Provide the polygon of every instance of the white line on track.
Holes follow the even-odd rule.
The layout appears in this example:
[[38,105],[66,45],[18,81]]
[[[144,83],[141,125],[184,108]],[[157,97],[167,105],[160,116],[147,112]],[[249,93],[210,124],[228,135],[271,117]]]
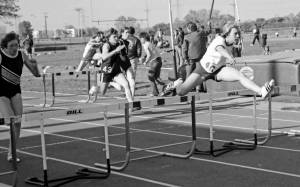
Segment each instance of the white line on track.
[[[170,187],[180,187],[177,185],[175,185],[150,179],[136,176],[128,174],[118,172],[114,171],[111,171],[111,173],[116,175],[125,177],[138,180],[141,181],[146,182],[163,186]],[[93,167],[88,165],[77,163],[70,161],[56,158],[52,157],[47,157],[48,160],[50,160],[62,163],[71,165],[76,166],[82,167],[90,169],[97,171],[103,172],[107,171],[105,169],[101,169],[96,167]],[[19,150],[18,152],[23,154],[35,157],[42,158],[42,156],[38,154],[31,153]],[[2,147],[0,146],[1,149],[6,149],[8,148]]]
[[[191,157],[191,159],[201,161],[207,162],[224,165],[230,166],[243,168],[253,170],[259,171],[276,174],[288,176],[293,177],[300,178],[300,175],[286,172],[282,172],[274,170],[258,168],[244,165],[236,164],[225,162],[211,160],[207,159],[203,159],[195,157]],[[90,142],[97,143],[101,143],[97,141],[88,140],[81,138],[79,138],[71,137],[80,140],[88,141]],[[63,137],[70,138],[70,137],[62,135],[52,134],[53,133],[48,133],[46,134],[51,134],[57,136]],[[273,149],[273,147],[267,146],[258,146],[261,147],[269,148]],[[30,131],[34,132],[39,133],[39,131],[31,130],[27,130],[26,128],[26,131]],[[290,149],[286,149],[276,148],[274,149],[281,150],[288,150]],[[94,124],[96,123],[86,122],[80,122],[83,123]],[[51,159],[55,160],[59,160],[61,159],[52,158]],[[296,152],[300,152],[300,150],[296,150]],[[61,120],[62,119],[56,118],[57,120]],[[157,152],[152,150],[151,150],[151,152]],[[99,124],[95,124],[98,126],[99,126]],[[170,134],[168,133],[163,133],[166,134]],[[77,163],[72,163],[75,164],[79,164]],[[72,120],[67,120],[70,121]],[[103,126],[102,124],[101,126]],[[293,151],[295,151],[294,149]],[[157,153],[159,153],[158,151]],[[67,162],[69,162],[68,160]]]
[[[252,170],[270,173],[287,176],[292,177],[300,178],[300,175],[298,174],[291,173],[278,171],[274,170],[260,168],[249,166],[244,165],[236,164],[225,162],[212,160],[208,159],[205,159],[194,157],[189,158],[191,159],[206,162],[224,165],[229,166],[242,168]],[[77,140],[87,141],[90,142],[100,144],[104,144],[104,142],[89,140],[83,138],[79,138],[62,135],[59,134],[49,133],[46,132],[45,134],[68,138],[73,138]],[[158,154],[162,152],[151,150],[146,150],[149,152],[156,153]],[[123,145],[113,144],[109,144],[113,146],[124,147]],[[41,133],[39,131],[31,130],[26,130],[29,131],[37,133]],[[49,158],[52,160],[61,160],[56,158],[46,157]],[[140,149],[142,148],[132,147],[132,149]],[[21,152],[23,151],[18,151]],[[79,163],[74,163],[77,164]],[[262,145],[261,147],[263,147]]]

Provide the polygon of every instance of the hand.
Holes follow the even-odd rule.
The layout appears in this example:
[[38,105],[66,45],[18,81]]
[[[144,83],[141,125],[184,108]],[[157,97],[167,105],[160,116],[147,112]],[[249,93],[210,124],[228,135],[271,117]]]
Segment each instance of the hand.
[[235,65],[236,63],[236,62],[234,58],[230,58],[232,59],[229,59],[229,64],[231,65]]
[[125,45],[122,45],[118,46],[115,50],[116,52],[120,52],[121,50],[125,48]]

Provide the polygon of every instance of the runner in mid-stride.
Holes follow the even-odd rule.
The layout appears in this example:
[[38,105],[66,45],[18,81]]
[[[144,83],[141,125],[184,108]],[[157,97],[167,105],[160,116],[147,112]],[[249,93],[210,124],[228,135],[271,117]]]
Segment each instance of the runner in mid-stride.
[[264,86],[260,87],[252,81],[244,76],[243,74],[236,69],[232,67],[226,66],[227,61],[232,65],[236,63],[229,51],[233,44],[236,40],[240,39],[240,31],[238,26],[233,23],[229,22],[223,27],[223,31],[222,35],[216,37],[211,43],[208,47],[206,52],[200,62],[197,62],[195,70],[191,73],[181,85],[177,87],[177,95],[185,95],[194,88],[198,84],[209,79],[212,79],[216,81],[227,81],[229,82],[238,81],[246,88],[253,91],[262,96],[263,99],[270,93],[274,85],[274,81],[273,79],[266,83]]

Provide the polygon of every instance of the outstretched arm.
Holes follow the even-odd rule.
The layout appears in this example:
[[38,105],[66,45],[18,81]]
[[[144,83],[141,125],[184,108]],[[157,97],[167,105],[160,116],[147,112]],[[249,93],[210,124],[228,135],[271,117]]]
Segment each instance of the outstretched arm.
[[39,77],[41,76],[39,71],[37,61],[35,59],[27,57],[29,56],[27,55],[22,51],[21,54],[22,52],[23,61],[26,66],[35,77]]
[[233,56],[226,50],[224,46],[219,45],[219,46],[216,47],[216,51],[218,52],[223,56],[228,59],[229,63],[233,65],[233,64],[237,63],[236,62]]

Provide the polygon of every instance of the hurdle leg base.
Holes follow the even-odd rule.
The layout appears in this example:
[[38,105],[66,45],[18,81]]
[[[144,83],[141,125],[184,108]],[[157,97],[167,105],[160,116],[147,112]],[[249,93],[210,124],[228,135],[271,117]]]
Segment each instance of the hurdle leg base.
[[213,141],[210,141],[210,149],[206,151],[202,151],[195,148],[194,153],[194,154],[207,155],[211,155],[215,157],[217,157],[229,152],[236,150],[255,150],[257,146],[257,139],[256,135],[254,139],[255,139],[253,144],[247,143],[229,142],[225,143],[221,148],[215,149],[214,146]]
[[46,182],[43,180],[39,178],[35,177],[28,178],[24,181],[27,183],[32,185],[50,187],[57,187],[65,184],[70,183],[77,180],[84,179],[107,179],[110,174],[110,170],[109,170],[106,172],[99,172],[90,170],[86,168],[82,168],[77,171],[75,175],[67,177],[52,179],[51,179]]

